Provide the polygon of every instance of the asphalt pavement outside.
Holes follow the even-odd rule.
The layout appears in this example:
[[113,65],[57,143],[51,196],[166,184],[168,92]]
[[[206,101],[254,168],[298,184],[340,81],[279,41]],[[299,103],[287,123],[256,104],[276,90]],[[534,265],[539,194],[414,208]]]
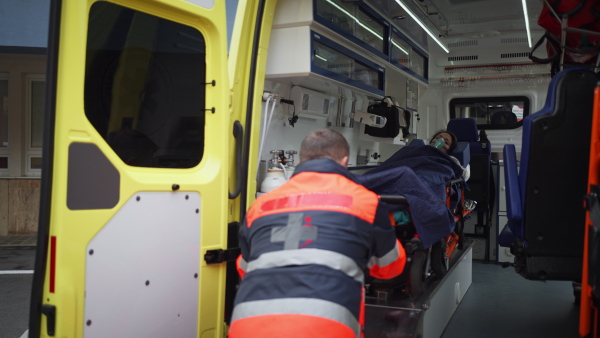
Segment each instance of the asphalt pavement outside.
[[30,235],[18,235],[0,236],[0,338],[17,338],[26,337],[29,323],[29,317],[30,297],[33,274],[36,246],[37,235],[34,234]]

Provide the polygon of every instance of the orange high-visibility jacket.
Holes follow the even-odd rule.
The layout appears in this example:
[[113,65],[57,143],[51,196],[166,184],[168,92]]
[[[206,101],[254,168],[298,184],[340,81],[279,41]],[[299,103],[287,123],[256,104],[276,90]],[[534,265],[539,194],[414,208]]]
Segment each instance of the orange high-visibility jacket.
[[404,250],[396,237],[387,212],[379,203],[378,196],[355,182],[349,171],[330,159],[317,159],[300,163],[291,179],[280,187],[258,198],[249,210],[240,232],[241,255],[238,259],[238,270],[243,279],[236,296],[229,338],[260,337],[361,337],[364,306],[363,293],[364,273],[369,267],[371,276],[378,278],[393,278],[402,272],[406,259]]

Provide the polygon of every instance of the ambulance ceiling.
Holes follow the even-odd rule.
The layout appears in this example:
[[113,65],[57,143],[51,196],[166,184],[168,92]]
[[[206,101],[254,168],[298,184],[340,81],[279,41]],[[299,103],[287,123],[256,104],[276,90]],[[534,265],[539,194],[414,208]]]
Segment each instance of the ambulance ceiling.
[[[442,29],[442,34],[449,38],[480,38],[521,32],[526,33],[526,29],[521,0],[421,0],[414,1],[421,6],[428,13],[431,20]],[[542,0],[526,0],[530,26],[532,30],[537,29],[537,22],[542,6]]]
[[[401,0],[414,9],[433,31],[438,30],[449,41],[462,38],[469,39],[491,37],[522,32],[526,34],[522,0]],[[526,0],[531,31],[542,31],[537,25],[537,20],[542,8],[542,0]],[[388,7],[387,9],[393,18],[401,18],[406,17],[406,12],[395,4],[396,0],[373,0],[376,6]]]

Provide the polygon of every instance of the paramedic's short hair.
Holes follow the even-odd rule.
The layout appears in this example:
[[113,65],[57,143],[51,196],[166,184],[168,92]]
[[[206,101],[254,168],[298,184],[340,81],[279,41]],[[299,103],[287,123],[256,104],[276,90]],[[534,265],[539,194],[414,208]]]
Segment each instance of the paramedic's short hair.
[[339,133],[328,128],[324,128],[312,132],[305,137],[301,144],[300,155],[300,162],[306,161],[319,158],[329,158],[337,162],[349,155],[349,145],[345,138]]

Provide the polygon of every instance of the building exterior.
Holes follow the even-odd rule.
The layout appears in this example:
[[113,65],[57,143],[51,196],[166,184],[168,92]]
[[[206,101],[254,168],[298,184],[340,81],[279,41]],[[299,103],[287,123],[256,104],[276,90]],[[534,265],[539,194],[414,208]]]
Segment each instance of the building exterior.
[[50,0],[2,0],[0,4],[0,76],[0,235],[30,233],[36,232],[38,216],[43,134],[43,117],[45,94],[46,56]]

